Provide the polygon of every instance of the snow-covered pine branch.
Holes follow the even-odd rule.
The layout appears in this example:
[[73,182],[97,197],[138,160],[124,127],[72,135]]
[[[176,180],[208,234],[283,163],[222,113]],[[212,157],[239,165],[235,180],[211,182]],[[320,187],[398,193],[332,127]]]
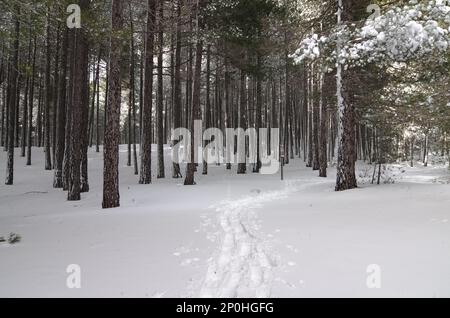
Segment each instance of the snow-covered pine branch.
[[368,63],[374,63],[389,64],[393,62],[406,62],[413,59],[423,58],[435,54],[441,54],[447,52],[450,46],[450,7],[446,0],[435,0],[418,3],[414,0],[401,8],[393,8],[376,18],[367,20],[363,26],[354,28],[347,26],[336,27],[327,37],[313,34],[304,39],[295,53],[291,55],[297,63],[307,60],[321,60],[325,64],[330,66],[336,64],[336,45],[338,38],[343,44],[339,56],[339,62],[346,66],[361,66]]

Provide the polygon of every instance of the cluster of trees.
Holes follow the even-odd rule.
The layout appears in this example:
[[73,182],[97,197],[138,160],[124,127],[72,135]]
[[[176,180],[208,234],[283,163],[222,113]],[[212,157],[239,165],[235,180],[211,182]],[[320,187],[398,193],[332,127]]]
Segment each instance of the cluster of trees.
[[[54,170],[54,187],[66,189],[69,200],[80,200],[80,193],[89,191],[87,152],[90,146],[99,151],[102,144],[104,155],[104,208],[119,207],[118,144],[128,144],[128,166],[132,166],[140,184],[152,183],[151,144],[157,144],[157,178],[165,178],[164,144],[177,144],[180,140],[171,140],[171,129],[185,127],[194,132],[194,120],[203,119],[204,128],[280,128],[280,149],[274,150],[287,164],[297,156],[322,177],[326,177],[329,162],[337,162],[337,190],[356,188],[355,161],[360,159],[379,164],[400,159],[412,159],[420,144],[425,162],[431,147],[448,154],[448,88],[449,53],[439,58],[415,60],[402,63],[367,63],[348,68],[339,63],[329,63],[324,59],[298,59],[293,54],[312,33],[318,39],[332,38],[337,26],[363,26],[369,15],[366,8],[372,1],[330,0],[320,2],[307,0],[89,0],[67,1],[45,0],[0,0],[0,70],[1,144],[8,153],[6,184],[13,184],[14,147],[20,147],[20,155],[32,164],[31,147],[44,147],[46,170]],[[195,174],[199,167],[194,163],[187,164],[185,174],[178,163],[170,163],[173,178],[184,178],[184,185],[195,185]],[[80,27],[68,28],[67,18],[78,19],[66,10],[74,1],[80,9]],[[237,173],[259,172],[261,162],[254,165],[238,164]],[[377,1],[383,10],[404,4],[399,1]],[[334,42],[337,49],[348,49],[348,38],[341,36]],[[325,46],[321,56],[332,56],[334,52]],[[203,162],[202,173],[208,174],[208,164]],[[224,163],[224,169],[231,169],[231,164]]]

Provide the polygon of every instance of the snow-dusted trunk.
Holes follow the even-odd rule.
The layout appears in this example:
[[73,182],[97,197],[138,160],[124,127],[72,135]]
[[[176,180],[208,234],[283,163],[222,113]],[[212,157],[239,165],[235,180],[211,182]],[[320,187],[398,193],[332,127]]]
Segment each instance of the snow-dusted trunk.
[[[337,86],[338,116],[337,154],[337,173],[335,190],[340,191],[355,188],[357,187],[355,172],[355,158],[354,154],[355,140],[355,136],[354,128],[355,118],[354,111],[351,99],[349,98],[350,94],[348,84],[350,73],[349,71],[344,71],[343,66],[339,59],[342,44],[339,38],[338,40],[337,45],[337,54],[338,58],[337,65],[337,76],[336,74]],[[337,13],[338,25],[341,25],[342,21],[342,0],[338,0],[338,9]],[[343,97],[346,96],[347,100]]]
[[312,97],[313,93],[312,84],[311,84],[313,72],[309,68],[307,71],[307,96],[308,94],[307,101],[307,128],[308,134],[307,132],[308,151],[308,155],[306,167],[312,167],[313,163],[313,133],[312,135],[313,128],[312,124],[313,120],[312,111]]
[[[21,137],[21,157],[25,157],[26,151],[27,130],[28,112],[28,97],[30,82],[31,80],[29,75],[27,73],[25,81],[26,80],[25,92],[23,108],[22,126]],[[28,66],[31,62],[32,48],[32,34],[30,29],[29,41],[28,50]],[[1,74],[0,77],[1,79]]]
[[426,168],[428,165],[428,157],[429,143],[428,132],[425,136],[424,145],[424,156],[423,163]]

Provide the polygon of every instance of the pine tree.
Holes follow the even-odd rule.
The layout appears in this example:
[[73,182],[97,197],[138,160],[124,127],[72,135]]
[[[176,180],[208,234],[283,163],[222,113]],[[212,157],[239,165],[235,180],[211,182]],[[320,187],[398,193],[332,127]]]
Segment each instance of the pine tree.
[[151,172],[151,156],[152,134],[152,125],[153,73],[154,31],[155,33],[156,5],[156,0],[147,0],[147,18],[145,58],[144,75],[144,86],[143,99],[142,120],[141,153],[140,152],[141,160],[140,175],[139,184],[150,184],[152,179]]
[[12,47],[12,52],[10,64],[12,65],[9,78],[9,100],[8,119],[7,158],[7,174],[5,182],[6,185],[12,185],[14,180],[14,143],[16,108],[16,99],[17,95],[16,92],[18,89],[17,83],[18,79],[19,59],[19,48],[20,26],[19,15],[20,17],[20,6],[17,4],[14,11],[14,39]]
[[119,180],[119,173],[118,169],[119,159],[120,123],[121,87],[121,71],[120,64],[122,52],[122,45],[119,33],[123,27],[123,1],[119,0],[113,0],[111,17],[112,33],[110,43],[110,47],[108,87],[109,91],[106,113],[106,122],[104,144],[104,165],[103,188],[103,197],[102,208],[106,208],[120,207]]
[[201,80],[202,61],[203,53],[203,40],[201,37],[201,31],[203,27],[203,21],[201,17],[201,9],[204,4],[204,0],[200,0],[196,9],[197,19],[197,40],[195,54],[195,64],[193,84],[192,110],[190,123],[191,131],[191,156],[190,160],[187,165],[186,176],[184,183],[184,185],[194,185],[195,183],[194,176],[196,168],[196,163],[195,152],[194,150],[196,145],[194,141],[196,137],[194,133],[195,120],[201,120],[202,115],[201,112],[200,98]]

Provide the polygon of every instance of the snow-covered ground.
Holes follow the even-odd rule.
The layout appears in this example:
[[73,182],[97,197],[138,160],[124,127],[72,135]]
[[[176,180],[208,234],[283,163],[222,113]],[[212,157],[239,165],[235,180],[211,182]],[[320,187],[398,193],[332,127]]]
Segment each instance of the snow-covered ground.
[[[445,167],[405,167],[405,172],[396,183],[379,185],[364,184],[357,189],[340,193],[333,192],[335,172],[331,168],[327,179],[319,178],[298,159],[285,168],[285,182],[277,175],[236,175],[235,170],[227,171],[223,166],[210,166],[208,177],[196,174],[197,186],[182,186],[182,179],[172,179],[167,159],[167,179],[155,179],[152,185],[139,185],[131,167],[126,167],[126,147],[121,147],[120,187],[121,193],[121,208],[102,211],[102,155],[91,151],[89,155],[91,192],[83,194],[80,202],[67,202],[63,191],[52,188],[53,172],[44,171],[42,149],[34,149],[32,166],[26,167],[24,158],[16,157],[15,186],[0,185],[0,236],[6,236],[11,232],[20,234],[23,240],[16,244],[0,243],[0,297],[30,296],[35,297],[197,297],[312,297],[316,296],[333,297],[396,297],[401,296],[450,297],[450,173]],[[68,289],[66,268],[71,264],[78,264],[81,270],[81,288]],[[379,269],[381,288],[368,288],[366,281],[373,274],[366,271],[374,266]],[[0,170],[5,171],[6,154],[0,150]]]

